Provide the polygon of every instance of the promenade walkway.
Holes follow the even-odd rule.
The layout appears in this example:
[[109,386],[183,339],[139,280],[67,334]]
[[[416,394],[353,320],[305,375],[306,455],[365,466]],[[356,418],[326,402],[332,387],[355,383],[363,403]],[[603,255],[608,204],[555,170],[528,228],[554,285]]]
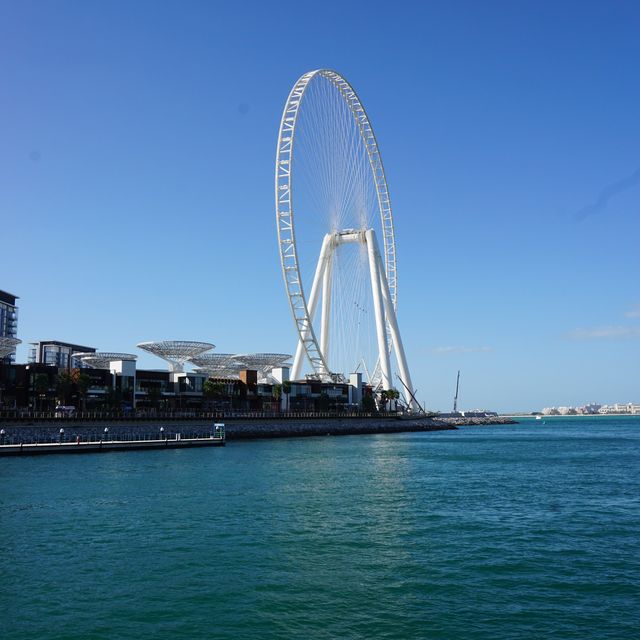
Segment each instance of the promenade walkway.
[[148,449],[181,448],[221,446],[225,446],[225,435],[223,430],[207,437],[182,438],[178,435],[174,438],[152,439],[83,441],[79,438],[74,442],[62,441],[56,442],[43,442],[12,444],[0,444],[0,456],[33,455],[68,453],[82,453]]

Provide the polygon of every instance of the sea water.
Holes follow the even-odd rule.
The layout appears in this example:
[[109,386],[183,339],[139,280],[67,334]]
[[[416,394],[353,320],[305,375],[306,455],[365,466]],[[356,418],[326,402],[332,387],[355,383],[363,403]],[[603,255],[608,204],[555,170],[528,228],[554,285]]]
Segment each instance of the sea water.
[[0,459],[0,637],[9,639],[278,638],[562,638],[640,638],[640,418],[582,417],[523,421],[519,425],[463,428],[457,431],[360,436],[299,438],[228,443],[226,448],[151,451]]

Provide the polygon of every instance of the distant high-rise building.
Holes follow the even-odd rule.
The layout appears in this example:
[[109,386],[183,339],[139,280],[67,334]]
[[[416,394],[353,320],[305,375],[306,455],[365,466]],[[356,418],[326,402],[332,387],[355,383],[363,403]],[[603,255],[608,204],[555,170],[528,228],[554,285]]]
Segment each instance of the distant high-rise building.
[[[11,338],[17,338],[18,307],[16,305],[16,301],[18,297],[0,289],[0,338],[4,337]],[[2,361],[12,363],[15,359],[15,351],[4,358]]]
[[38,363],[56,366],[66,368],[83,368],[87,366],[81,360],[71,357],[75,353],[96,353],[96,348],[58,341],[41,341],[39,342],[31,343],[32,347],[30,351],[29,358],[29,363]]

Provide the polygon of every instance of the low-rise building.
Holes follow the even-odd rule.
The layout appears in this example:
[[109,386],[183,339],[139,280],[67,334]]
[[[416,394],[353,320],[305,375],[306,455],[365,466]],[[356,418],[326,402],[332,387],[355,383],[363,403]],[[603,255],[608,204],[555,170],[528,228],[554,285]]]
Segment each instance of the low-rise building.
[[[18,314],[18,308],[16,305],[17,296],[6,291],[0,290],[0,338],[17,338]],[[15,361],[15,351],[0,359],[0,363],[3,362],[9,364]]]
[[29,357],[29,363],[34,363],[50,365],[65,368],[86,368],[87,366],[82,360],[73,357],[73,353],[96,353],[95,348],[55,340],[32,342]]

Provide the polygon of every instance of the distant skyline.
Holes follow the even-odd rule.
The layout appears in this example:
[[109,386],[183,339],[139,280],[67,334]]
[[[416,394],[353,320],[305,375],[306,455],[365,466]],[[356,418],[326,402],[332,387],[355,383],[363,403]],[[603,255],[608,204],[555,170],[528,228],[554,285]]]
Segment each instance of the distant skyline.
[[156,2],[0,2],[0,288],[20,296],[18,361],[26,361],[29,342],[52,339],[138,354],[140,367],[160,368],[163,362],[134,348],[144,340],[188,339],[214,342],[217,352],[295,352],[296,338],[280,273],[273,206],[273,170],[277,129],[288,90],[303,72],[316,68],[335,68],[354,85],[368,111],[380,145],[393,202],[398,252],[398,316],[418,399],[432,409],[451,410],[457,370],[462,370],[459,407],[529,412],[547,406],[640,402],[640,87],[640,5],[636,2],[331,2],[274,7],[268,3]]

